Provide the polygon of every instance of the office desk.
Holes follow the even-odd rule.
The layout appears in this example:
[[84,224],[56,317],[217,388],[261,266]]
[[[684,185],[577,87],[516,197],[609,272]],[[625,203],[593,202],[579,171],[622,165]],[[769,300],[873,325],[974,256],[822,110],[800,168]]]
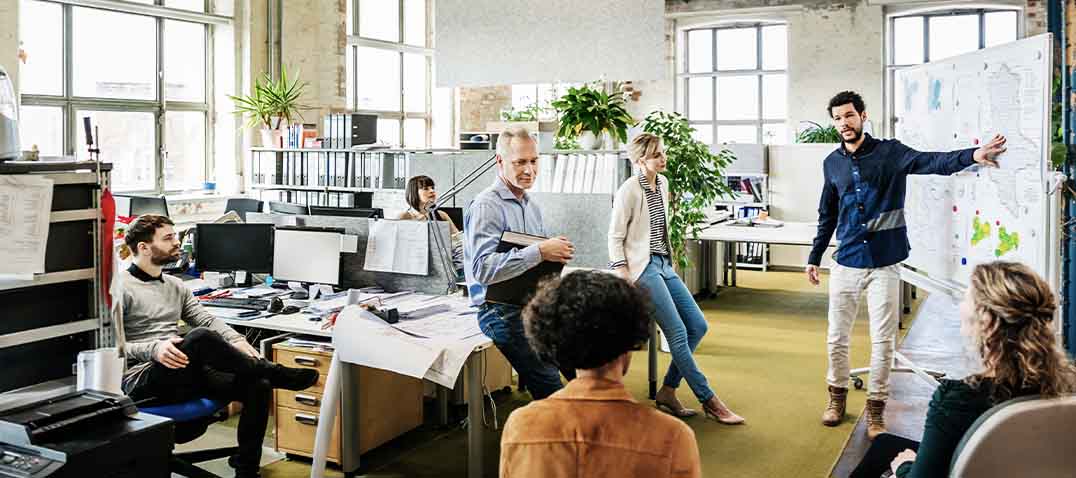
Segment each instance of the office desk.
[[[736,280],[737,262],[735,256],[735,244],[741,242],[769,244],[773,245],[812,246],[817,230],[817,224],[805,222],[785,222],[784,226],[775,228],[767,227],[757,227],[735,226],[726,223],[722,223],[707,227],[696,236],[695,240],[721,242],[725,243],[725,263],[729,265],[726,269],[722,284],[736,287]],[[831,239],[830,246],[837,246],[836,240]],[[731,284],[728,278],[731,274]]]
[[[347,403],[355,403],[346,395],[355,388],[355,368],[340,360],[338,354],[334,353],[319,414],[311,478],[323,478],[331,431],[336,418],[337,400]],[[468,478],[479,478],[483,476],[483,462],[484,458],[483,439],[484,429],[483,414],[484,400],[482,394],[482,352],[491,347],[493,343],[489,338],[482,336],[467,359],[463,373],[467,374],[468,420]],[[321,321],[310,321],[307,314],[297,313],[286,315],[278,315],[250,320],[240,320],[229,318],[221,318],[230,325],[249,327],[282,332],[332,338],[332,330],[321,330]],[[348,457],[346,453],[341,459],[346,476],[350,476],[359,466],[358,456]],[[443,412],[447,406],[447,399],[441,397],[442,412],[441,417],[442,424],[447,421],[447,414]],[[263,342],[263,355],[267,356],[267,343]],[[332,389],[343,393],[329,393]],[[439,396],[444,394],[439,387]],[[344,435],[352,433],[342,430]]]

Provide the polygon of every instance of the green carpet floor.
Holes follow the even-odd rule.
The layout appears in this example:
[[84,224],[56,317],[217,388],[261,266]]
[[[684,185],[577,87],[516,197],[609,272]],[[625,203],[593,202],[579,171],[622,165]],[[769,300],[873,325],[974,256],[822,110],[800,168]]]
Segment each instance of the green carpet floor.
[[[826,367],[826,284],[816,287],[808,285],[802,273],[740,271],[738,288],[724,290],[717,298],[701,304],[711,328],[696,352],[696,359],[715,390],[729,406],[747,419],[747,426],[731,427],[698,417],[686,421],[695,431],[701,454],[704,476],[725,478],[746,477],[825,477],[842,449],[865,402],[865,392],[851,392],[848,409],[851,416],[841,427],[825,428],[818,422],[827,399],[824,378]],[[445,430],[427,426],[406,435],[366,455],[361,472],[370,477],[461,477],[466,475],[466,438],[464,429]],[[866,365],[869,355],[868,327],[863,306],[860,319],[855,325],[852,349],[853,367]],[[627,382],[632,393],[644,404],[647,388],[646,352],[636,353]],[[287,460],[263,468],[264,478],[295,478],[309,475],[309,462]],[[527,402],[526,394],[496,394],[501,425],[508,413]],[[499,432],[490,430],[487,434],[486,477],[496,477]],[[685,383],[679,393],[683,402],[697,406]],[[664,352],[659,357],[661,376],[670,359]],[[328,476],[342,476],[337,469]]]

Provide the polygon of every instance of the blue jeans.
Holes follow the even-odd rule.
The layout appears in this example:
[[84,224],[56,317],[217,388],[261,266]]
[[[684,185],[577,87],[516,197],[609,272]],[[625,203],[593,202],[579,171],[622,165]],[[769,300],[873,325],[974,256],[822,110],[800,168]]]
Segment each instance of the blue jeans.
[[670,259],[666,256],[652,255],[649,263],[636,283],[647,291],[655,307],[655,320],[664,334],[669,344],[672,360],[663,382],[665,386],[676,388],[680,385],[681,379],[685,379],[699,401],[703,403],[715,395],[710,388],[706,378],[698,368],[692,354],[707,331],[708,326],[701,310],[682,281],[673,269]]
[[[543,399],[564,387],[557,367],[541,360],[529,344],[525,336],[521,314],[522,308],[514,305],[498,304],[486,302],[479,309],[478,320],[482,332],[491,339],[519,375],[520,385],[526,387],[534,399]],[[574,371],[564,371],[565,376],[570,380],[574,377]]]

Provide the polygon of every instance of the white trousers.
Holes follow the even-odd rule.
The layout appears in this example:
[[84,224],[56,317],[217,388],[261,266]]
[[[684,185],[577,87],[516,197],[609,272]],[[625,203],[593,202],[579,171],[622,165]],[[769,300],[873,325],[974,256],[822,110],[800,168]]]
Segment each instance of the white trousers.
[[899,320],[900,282],[899,265],[866,269],[852,268],[835,264],[830,272],[829,289],[828,331],[827,339],[829,364],[827,374],[827,383],[832,386],[847,388],[850,372],[849,355],[851,331],[857,315],[861,295],[866,291],[872,347],[868,388],[868,400],[886,400],[889,392],[889,379],[892,368],[896,334]]

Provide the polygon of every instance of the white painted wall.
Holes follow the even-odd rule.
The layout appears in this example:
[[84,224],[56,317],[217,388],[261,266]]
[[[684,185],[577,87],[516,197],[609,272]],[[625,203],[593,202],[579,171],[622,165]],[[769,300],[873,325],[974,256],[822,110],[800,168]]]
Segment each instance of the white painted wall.
[[789,15],[789,84],[788,107],[790,132],[800,129],[800,121],[809,120],[825,124],[828,120],[826,105],[832,96],[841,90],[854,90],[864,97],[868,112],[875,113],[875,128],[880,127],[883,110],[883,31],[884,17],[882,8],[864,3],[847,6],[839,4],[829,7],[803,9],[800,13]]
[[[785,221],[802,222],[816,222],[819,199],[823,183],[823,159],[837,146],[834,144],[794,144],[769,146],[769,161],[771,214],[774,218]],[[770,262],[772,266],[801,268],[806,264],[810,251],[810,247],[792,246],[770,246]],[[823,256],[822,267],[829,267],[832,263],[832,248]]]

